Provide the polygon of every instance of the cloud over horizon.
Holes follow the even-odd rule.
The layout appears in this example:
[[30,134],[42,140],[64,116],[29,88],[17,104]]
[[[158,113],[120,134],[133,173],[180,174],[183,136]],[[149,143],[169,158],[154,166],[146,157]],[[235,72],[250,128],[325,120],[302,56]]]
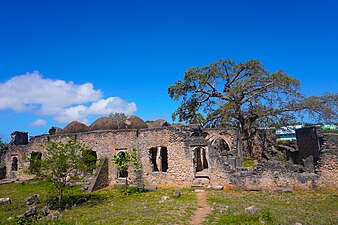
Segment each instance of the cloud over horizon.
[[[106,115],[112,112],[120,112],[129,115],[136,112],[136,104],[133,102],[128,102],[118,97],[110,97],[103,100],[101,90],[95,90],[92,83],[74,84],[72,81],[56,80],[46,78],[38,71],[15,76],[9,80],[0,84],[0,110],[10,109],[18,113],[30,113],[45,116],[49,116],[60,123],[67,123],[76,120],[84,123],[88,122],[87,117],[93,115]],[[34,121],[31,125],[36,125]],[[43,121],[39,121],[41,125]]]
[[39,127],[44,126],[48,123],[44,120],[42,119],[37,119],[37,120],[30,124],[29,127]]

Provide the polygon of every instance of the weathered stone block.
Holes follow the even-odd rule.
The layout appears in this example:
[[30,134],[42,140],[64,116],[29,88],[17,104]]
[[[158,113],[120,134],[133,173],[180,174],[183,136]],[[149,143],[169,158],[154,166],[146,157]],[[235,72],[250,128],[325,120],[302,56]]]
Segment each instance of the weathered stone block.
[[39,203],[39,195],[35,194],[37,195],[33,195],[25,199],[24,202],[26,205],[30,205]]
[[0,198],[0,205],[6,205],[11,204],[11,202],[10,198]]
[[259,210],[256,206],[251,206],[244,209],[245,213],[250,214],[258,214]]

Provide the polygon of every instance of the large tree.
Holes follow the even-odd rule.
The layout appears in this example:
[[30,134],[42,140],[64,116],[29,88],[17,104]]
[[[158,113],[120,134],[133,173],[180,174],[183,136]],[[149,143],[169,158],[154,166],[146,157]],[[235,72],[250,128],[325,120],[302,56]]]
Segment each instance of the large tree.
[[276,124],[283,124],[292,122],[296,120],[300,114],[296,113],[306,111],[318,119],[326,119],[337,120],[337,94],[326,94],[323,96],[314,96],[306,98],[300,93],[300,82],[296,79],[288,75],[282,70],[271,73],[266,70],[263,65],[257,60],[250,60],[246,62],[237,64],[231,60],[220,60],[204,67],[194,67],[186,71],[183,80],[178,80],[174,85],[169,87],[168,92],[171,98],[175,100],[181,100],[181,104],[173,114],[174,121],[178,117],[179,121],[185,121],[189,123],[198,123],[204,126],[214,127],[229,124],[240,128],[243,139],[247,144],[247,153],[252,154],[252,139],[258,128],[269,126]]

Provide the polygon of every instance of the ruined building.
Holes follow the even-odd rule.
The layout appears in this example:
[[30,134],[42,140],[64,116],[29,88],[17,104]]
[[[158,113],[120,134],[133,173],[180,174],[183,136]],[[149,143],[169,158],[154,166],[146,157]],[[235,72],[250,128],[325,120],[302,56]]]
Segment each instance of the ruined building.
[[[311,143],[317,143],[317,148],[308,150],[303,147],[298,148],[297,158],[291,159],[287,162],[276,161],[272,160],[263,161],[251,170],[242,167],[243,156],[242,155],[239,133],[235,128],[221,129],[202,129],[196,125],[171,125],[162,119],[148,124],[135,116],[129,116],[119,128],[113,121],[106,117],[101,117],[88,127],[80,122],[72,122],[63,129],[52,127],[47,134],[31,137],[28,141],[28,134],[24,132],[13,132],[10,145],[0,151],[0,179],[13,180],[17,179],[22,180],[29,179],[30,175],[25,172],[31,163],[29,159],[33,156],[39,159],[43,159],[46,146],[49,140],[63,140],[71,136],[91,147],[93,156],[98,160],[99,164],[90,178],[88,187],[90,191],[111,185],[123,183],[126,175],[117,170],[112,161],[113,155],[118,154],[122,155],[134,148],[138,149],[138,157],[143,166],[140,175],[146,185],[152,185],[170,187],[220,187],[250,190],[273,190],[296,189],[331,188],[337,188],[338,182],[338,159],[337,155],[338,147],[338,136],[323,136],[320,142],[317,136]],[[307,135],[303,135],[306,144]],[[315,137],[310,135],[311,140]]]

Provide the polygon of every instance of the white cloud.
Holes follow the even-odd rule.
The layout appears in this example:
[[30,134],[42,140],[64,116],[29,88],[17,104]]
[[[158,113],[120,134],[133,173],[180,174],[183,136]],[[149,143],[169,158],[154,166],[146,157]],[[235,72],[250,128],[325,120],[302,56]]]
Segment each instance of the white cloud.
[[133,114],[137,110],[134,102],[129,103],[118,97],[112,97],[105,99],[101,99],[97,101],[92,103],[89,107],[82,105],[67,108],[60,113],[55,118],[58,122],[63,123],[69,122],[75,120],[77,120],[84,123],[88,122],[86,118],[91,115],[107,115],[112,112],[119,112],[124,113],[128,115]]
[[29,126],[32,127],[36,127],[45,126],[46,125],[46,121],[42,119],[37,119],[37,120],[30,124]]
[[118,97],[112,97],[105,99],[101,99],[98,101],[93,103],[88,109],[88,113],[91,114],[108,114],[111,112],[116,112],[120,113],[131,114],[136,111],[136,104],[133,102],[129,103],[125,101]]
[[3,83],[0,83],[0,110],[10,109],[20,113],[27,112],[52,117],[57,121],[61,123],[67,123],[76,120],[84,122],[88,122],[87,117],[91,115],[105,115],[111,112],[121,112],[129,115],[136,111],[136,104],[133,102],[129,103],[118,97],[110,97],[106,99],[102,99],[102,92],[99,90],[95,90],[91,83],[75,84],[71,81],[69,82],[62,80],[54,80],[43,77],[38,71],[34,71],[34,72],[16,76],[9,80]]

